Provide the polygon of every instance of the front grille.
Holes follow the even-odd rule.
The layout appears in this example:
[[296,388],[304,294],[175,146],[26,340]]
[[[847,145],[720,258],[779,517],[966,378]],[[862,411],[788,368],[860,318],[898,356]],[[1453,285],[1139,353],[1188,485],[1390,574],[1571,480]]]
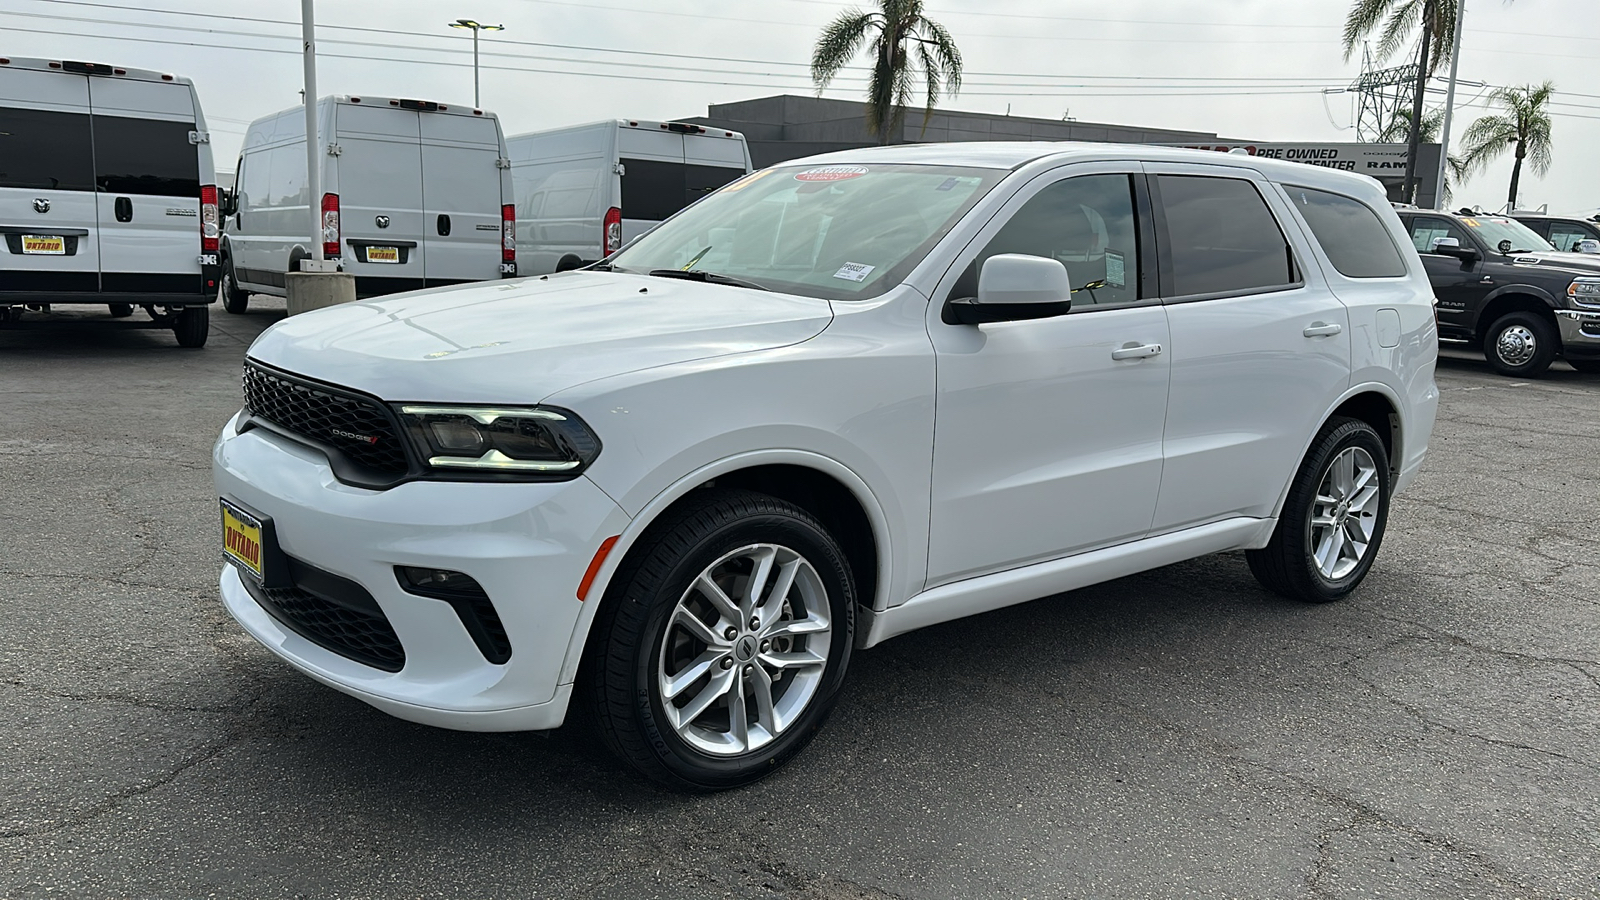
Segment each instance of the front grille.
[[331,385],[278,374],[248,361],[244,368],[243,382],[246,407],[251,415],[322,447],[337,451],[358,467],[380,477],[395,479],[407,474],[408,464],[401,437],[386,409],[376,401]]
[[388,620],[373,602],[372,611],[359,610],[333,603],[298,587],[280,588],[264,588],[245,578],[244,582],[249,592],[263,608],[298,634],[332,652],[380,670],[397,672],[404,666],[405,654],[398,638]]

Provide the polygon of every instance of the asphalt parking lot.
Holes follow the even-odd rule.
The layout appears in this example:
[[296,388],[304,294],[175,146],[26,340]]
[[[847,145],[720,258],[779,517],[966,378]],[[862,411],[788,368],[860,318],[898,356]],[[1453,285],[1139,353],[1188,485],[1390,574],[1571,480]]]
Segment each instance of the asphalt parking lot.
[[1238,554],[1211,557],[905,636],[857,656],[840,706],[822,735],[792,765],[756,787],[706,798],[665,793],[632,775],[583,734],[456,734],[397,721],[299,675],[248,639],[217,601],[218,530],[208,451],[219,425],[239,407],[238,367],[248,341],[283,314],[260,297],[243,317],[214,308],[211,341],[202,351],[179,350],[169,333],[107,330],[67,321],[60,330],[0,332],[0,843],[0,897],[1044,898],[1065,897],[1571,898],[1600,896],[1600,511],[1600,379],[1558,367],[1536,382],[1505,380],[1468,353],[1440,361],[1441,412],[1428,465],[1414,488],[1396,501],[1383,551],[1365,586],[1349,601],[1319,608],[1281,601],[1257,588]]

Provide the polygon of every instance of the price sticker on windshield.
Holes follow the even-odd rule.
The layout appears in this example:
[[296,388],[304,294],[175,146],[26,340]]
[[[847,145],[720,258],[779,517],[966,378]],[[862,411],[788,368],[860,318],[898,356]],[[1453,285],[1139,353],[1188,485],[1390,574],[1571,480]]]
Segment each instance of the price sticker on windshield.
[[868,168],[862,166],[842,165],[835,165],[810,169],[795,175],[795,180],[805,182],[836,182],[860,177],[868,173]]
[[875,266],[847,261],[838,271],[834,273],[833,277],[854,282],[863,282],[875,268]]

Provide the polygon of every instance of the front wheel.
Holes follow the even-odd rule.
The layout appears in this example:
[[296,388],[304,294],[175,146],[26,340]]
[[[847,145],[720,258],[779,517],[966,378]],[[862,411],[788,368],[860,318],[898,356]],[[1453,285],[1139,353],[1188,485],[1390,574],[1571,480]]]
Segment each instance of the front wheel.
[[1364,421],[1337,417],[1324,426],[1296,475],[1268,547],[1246,552],[1252,574],[1267,589],[1284,596],[1309,602],[1329,602],[1343,598],[1357,587],[1369,571],[1385,531],[1391,486],[1387,452],[1377,432]]
[[177,315],[173,329],[179,345],[186,348],[200,348],[206,343],[209,330],[209,308],[205,306],[190,306],[182,309]]
[[854,586],[848,563],[840,546],[810,513],[783,500],[752,492],[712,489],[663,521],[634,549],[605,596],[583,675],[590,710],[609,748],[642,773],[672,788],[703,791],[731,788],[757,781],[797,753],[821,727],[844,679],[853,644]]
[[1528,312],[1513,312],[1501,317],[1492,324],[1485,336],[1484,351],[1491,365],[1502,375],[1527,378],[1538,377],[1547,370],[1556,357],[1559,341],[1555,328],[1541,316]]
[[232,314],[242,314],[247,311],[250,293],[240,288],[234,276],[231,260],[225,257],[222,261],[221,270],[221,284],[220,291],[224,308],[228,312]]

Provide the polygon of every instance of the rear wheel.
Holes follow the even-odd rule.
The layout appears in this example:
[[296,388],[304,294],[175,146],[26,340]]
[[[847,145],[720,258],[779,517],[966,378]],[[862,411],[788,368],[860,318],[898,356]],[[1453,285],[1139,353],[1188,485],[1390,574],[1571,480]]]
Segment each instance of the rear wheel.
[[1541,376],[1555,359],[1559,341],[1555,328],[1541,316],[1530,312],[1513,312],[1501,317],[1487,331],[1484,342],[1484,353],[1493,367],[1503,375],[1529,378]]
[[603,601],[583,675],[590,712],[607,744],[619,756],[651,779],[681,790],[719,790],[755,782],[795,755],[822,726],[843,681],[853,645],[853,581],[843,550],[812,515],[788,502],[747,491],[709,490],[665,520],[632,552]]
[[1388,460],[1384,444],[1374,429],[1363,421],[1341,417],[1330,420],[1313,444],[1294,479],[1271,541],[1266,548],[1246,552],[1251,572],[1264,587],[1280,595],[1309,602],[1327,602],[1340,599],[1352,592],[1366,576],[1378,551],[1385,530],[1391,487]]
[[209,306],[190,306],[183,308],[177,316],[173,329],[179,345],[186,348],[200,348],[206,343],[209,330]]
[[123,318],[131,316],[134,310],[133,304],[129,303],[111,303],[109,306],[110,315],[115,318]]
[[231,261],[228,257],[223,257],[221,267],[221,283],[220,292],[225,310],[232,314],[242,314],[246,312],[249,300],[249,293],[240,288],[235,278]]
[[1580,359],[1567,358],[1566,361],[1572,368],[1581,373],[1590,374],[1600,374],[1600,358]]

